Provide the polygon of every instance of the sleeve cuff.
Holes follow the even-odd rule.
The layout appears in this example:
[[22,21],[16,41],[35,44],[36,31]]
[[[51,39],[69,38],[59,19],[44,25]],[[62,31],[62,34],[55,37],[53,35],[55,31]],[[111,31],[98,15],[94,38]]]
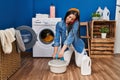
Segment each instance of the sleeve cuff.
[[59,46],[61,45],[58,43],[54,43],[53,45],[52,43],[52,47]]

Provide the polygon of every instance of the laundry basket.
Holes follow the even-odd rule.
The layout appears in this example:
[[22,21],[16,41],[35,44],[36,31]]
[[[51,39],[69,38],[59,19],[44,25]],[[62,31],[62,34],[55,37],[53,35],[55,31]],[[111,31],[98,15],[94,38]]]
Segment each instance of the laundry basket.
[[17,42],[13,42],[12,45],[12,52],[9,54],[4,54],[3,49],[2,51],[1,40],[0,42],[0,80],[7,80],[10,76],[16,72],[16,70],[18,70],[20,68],[21,64],[21,60],[20,53],[17,52],[16,43]]

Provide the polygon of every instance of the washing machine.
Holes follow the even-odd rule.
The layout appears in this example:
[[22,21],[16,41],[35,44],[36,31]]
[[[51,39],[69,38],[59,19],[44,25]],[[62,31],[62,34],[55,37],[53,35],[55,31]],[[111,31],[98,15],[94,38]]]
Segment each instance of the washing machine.
[[37,36],[37,40],[34,46],[33,47],[33,57],[52,57],[53,50],[54,50],[52,46],[55,34],[55,27],[57,22],[61,21],[61,18],[32,18],[32,28],[35,32]]

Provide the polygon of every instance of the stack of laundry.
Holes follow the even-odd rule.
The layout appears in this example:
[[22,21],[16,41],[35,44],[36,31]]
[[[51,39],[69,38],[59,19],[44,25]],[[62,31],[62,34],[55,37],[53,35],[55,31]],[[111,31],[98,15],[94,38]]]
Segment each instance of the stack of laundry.
[[50,16],[48,14],[44,14],[38,13],[37,15],[36,13],[36,18],[48,18]]

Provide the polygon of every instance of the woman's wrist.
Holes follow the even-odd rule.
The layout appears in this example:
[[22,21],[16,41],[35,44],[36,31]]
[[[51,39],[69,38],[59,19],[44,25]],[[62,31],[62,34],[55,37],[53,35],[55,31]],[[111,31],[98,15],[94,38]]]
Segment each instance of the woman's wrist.
[[52,55],[53,59],[54,58],[56,57],[56,53],[54,52]]

